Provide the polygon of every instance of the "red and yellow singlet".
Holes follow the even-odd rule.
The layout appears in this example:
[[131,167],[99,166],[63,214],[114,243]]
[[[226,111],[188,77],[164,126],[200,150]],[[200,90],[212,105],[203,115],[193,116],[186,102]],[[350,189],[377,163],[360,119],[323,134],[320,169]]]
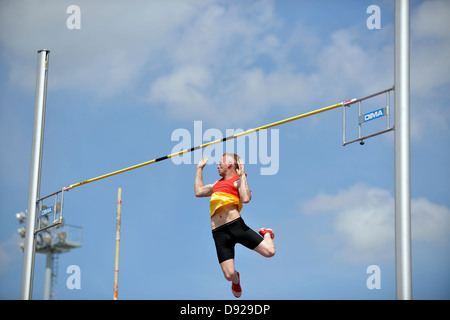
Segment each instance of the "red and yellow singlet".
[[235,181],[239,180],[239,175],[237,174],[230,179],[224,180],[223,178],[215,183],[213,189],[213,193],[210,200],[210,212],[211,218],[217,209],[225,205],[233,204],[238,206],[238,211],[240,212],[243,206],[242,202],[241,202],[239,193],[238,189],[234,185]]

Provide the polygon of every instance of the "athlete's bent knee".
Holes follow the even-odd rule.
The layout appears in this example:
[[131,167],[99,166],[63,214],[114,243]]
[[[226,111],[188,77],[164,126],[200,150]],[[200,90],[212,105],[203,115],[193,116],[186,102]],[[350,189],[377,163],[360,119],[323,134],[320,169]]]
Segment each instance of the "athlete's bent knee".
[[234,278],[234,274],[226,273],[224,273],[224,276],[227,281],[232,281]]
[[263,254],[263,256],[269,258],[274,256],[276,252],[275,248],[268,248]]

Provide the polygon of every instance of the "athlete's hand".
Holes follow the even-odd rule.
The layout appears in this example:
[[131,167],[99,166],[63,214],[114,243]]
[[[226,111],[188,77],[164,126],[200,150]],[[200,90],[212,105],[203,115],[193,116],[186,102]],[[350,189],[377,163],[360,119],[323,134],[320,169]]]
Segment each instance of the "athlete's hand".
[[236,172],[241,178],[244,174],[244,160],[243,162],[242,158],[239,158],[237,162],[238,166],[238,169],[236,169]]
[[203,169],[203,168],[206,164],[208,162],[209,158],[208,156],[204,156],[206,157],[202,157],[199,162],[197,166],[197,168]]

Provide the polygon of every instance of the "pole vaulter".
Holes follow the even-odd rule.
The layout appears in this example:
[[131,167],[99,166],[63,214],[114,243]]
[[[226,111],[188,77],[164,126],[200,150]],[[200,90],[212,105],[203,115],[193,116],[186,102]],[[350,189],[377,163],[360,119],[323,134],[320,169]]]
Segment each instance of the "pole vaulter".
[[132,166],[106,174],[80,182],[73,184],[67,186],[63,188],[63,192],[77,187],[83,185],[109,177],[132,170],[158,162],[200,149],[222,142],[234,139],[248,134],[280,125],[286,123],[317,114],[341,107],[354,103],[359,100],[355,99],[351,99],[343,102],[326,107],[322,108],[272,123],[252,129],[230,136],[220,139],[215,140],[198,146],[187,149],[161,157]]

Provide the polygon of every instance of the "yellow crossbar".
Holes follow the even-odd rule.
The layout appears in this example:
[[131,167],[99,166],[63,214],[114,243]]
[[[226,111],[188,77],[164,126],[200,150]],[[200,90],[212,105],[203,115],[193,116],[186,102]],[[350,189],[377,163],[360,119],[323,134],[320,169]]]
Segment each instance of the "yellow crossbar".
[[334,109],[356,101],[356,99],[351,99],[343,102],[319,109],[302,114],[282,120],[275,122],[239,133],[232,136],[226,137],[222,139],[218,139],[201,145],[187,149],[181,151],[148,161],[106,174],[70,185],[63,188],[65,190],[69,190],[76,187],[109,177],[132,170],[158,162],[167,159],[200,149],[222,142],[240,137],[248,134],[280,125],[286,123],[310,116]]

